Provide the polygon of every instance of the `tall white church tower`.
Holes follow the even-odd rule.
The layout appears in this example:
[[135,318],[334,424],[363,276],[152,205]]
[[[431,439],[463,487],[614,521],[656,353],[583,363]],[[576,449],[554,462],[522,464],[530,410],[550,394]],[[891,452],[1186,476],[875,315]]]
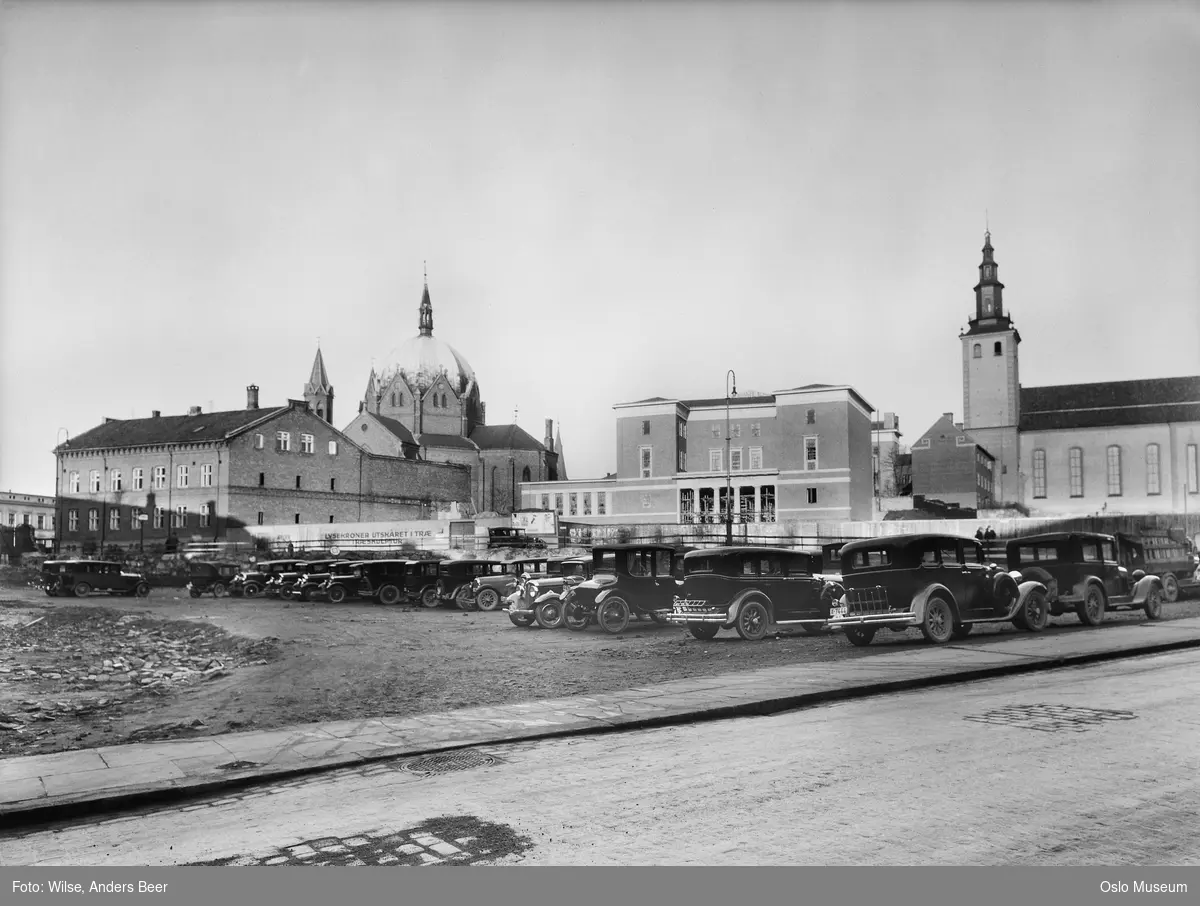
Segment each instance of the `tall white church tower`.
[[975,287],[975,310],[966,332],[960,332],[963,352],[963,408],[965,429],[996,458],[995,495],[997,502],[1023,502],[1023,493],[1019,471],[1019,448],[1020,388],[1018,364],[1018,348],[1021,338],[1004,309],[1003,295],[1004,285],[1000,283],[989,232],[986,231],[979,280]]

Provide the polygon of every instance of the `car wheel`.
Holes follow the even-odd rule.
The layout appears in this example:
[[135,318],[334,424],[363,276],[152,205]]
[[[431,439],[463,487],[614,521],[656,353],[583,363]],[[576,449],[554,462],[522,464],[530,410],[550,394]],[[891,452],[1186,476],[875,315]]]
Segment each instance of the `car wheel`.
[[378,592],[378,600],[380,604],[387,605],[394,605],[399,602],[401,596],[399,588],[394,585],[388,584],[381,587]]
[[294,590],[290,587],[285,587],[280,589],[278,596],[285,600],[291,600],[294,596]]
[[151,588],[148,582],[139,582],[135,588],[134,592],[137,597],[146,597],[150,595]]
[[490,612],[495,610],[501,605],[501,599],[497,591],[491,588],[485,588],[480,591],[477,597],[477,605],[480,610]]
[[436,588],[430,586],[421,591],[420,602],[422,606],[428,609],[432,609],[437,608],[440,604],[440,600]]
[[718,633],[721,628],[719,624],[713,623],[690,623],[687,627],[689,632],[698,640],[706,641],[714,638]]
[[474,611],[478,609],[476,602],[471,594],[469,586],[464,586],[455,594],[455,602],[461,611]]
[[562,626],[564,621],[563,607],[560,600],[551,599],[536,607],[535,614],[535,620],[542,629],[556,629]]
[[194,587],[188,590],[190,598],[199,598],[201,595],[201,591]]
[[215,583],[211,589],[214,596],[218,598],[225,596],[226,592],[225,586],[221,583]]
[[750,601],[742,606],[737,615],[735,627],[742,639],[749,641],[759,641],[765,637],[770,621],[767,609],[760,601]]
[[623,632],[628,625],[631,616],[629,606],[625,600],[616,596],[608,598],[598,606],[597,619],[600,626],[606,633],[617,634]]
[[967,623],[958,623],[953,629],[952,634],[952,638],[956,640],[964,639],[970,635],[973,628],[973,624]]
[[1161,576],[1162,588],[1162,596],[1167,603],[1175,603],[1179,595],[1179,586],[1178,581],[1174,575],[1168,572]]
[[1083,599],[1076,607],[1077,615],[1081,623],[1087,626],[1098,626],[1103,620],[1106,608],[1106,601],[1104,593],[1100,586],[1095,584],[1090,584],[1085,591]]
[[300,601],[307,602],[311,601],[312,588],[306,586],[301,588],[297,594]]
[[243,591],[244,596],[248,598],[255,598],[262,594],[262,588],[255,583],[251,583],[244,584]]
[[1048,600],[1044,592],[1036,590],[1031,592],[1013,620],[1014,625],[1021,629],[1032,632],[1039,632],[1045,629],[1049,622],[1050,613]]
[[1165,588],[1162,592],[1156,587],[1150,589],[1145,600],[1142,608],[1148,620],[1159,620],[1162,615],[1162,606],[1165,595]]
[[518,613],[509,613],[509,618],[513,625],[522,628],[529,628],[534,622],[534,618],[526,614]]
[[586,629],[591,620],[591,614],[579,606],[573,604],[563,605],[563,623],[569,630],[578,632]]
[[[340,585],[332,585],[328,590],[328,598],[330,603],[337,604],[342,602],[347,598],[347,593],[344,587]],[[390,588],[394,588],[394,586],[387,586]],[[395,596],[398,598],[398,591]]]
[[876,627],[854,626],[845,626],[844,633],[849,641],[856,647],[865,647],[871,644],[876,632]]
[[77,597],[87,597],[92,590],[90,585],[85,582],[78,582],[73,588],[73,594]]
[[954,615],[951,606],[947,600],[939,595],[935,595],[930,597],[926,603],[924,616],[920,627],[923,635],[929,642],[936,644],[944,644],[952,638],[954,627]]

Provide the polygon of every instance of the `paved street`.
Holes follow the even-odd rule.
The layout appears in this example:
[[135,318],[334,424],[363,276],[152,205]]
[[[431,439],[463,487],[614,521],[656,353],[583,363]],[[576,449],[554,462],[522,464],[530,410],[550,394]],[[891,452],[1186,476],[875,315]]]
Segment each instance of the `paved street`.
[[422,775],[396,761],[348,769],[91,823],[68,824],[0,839],[4,864],[433,864],[439,862],[577,864],[1200,864],[1200,717],[1196,651],[1184,651],[886,696],[768,716],[590,737],[489,746],[457,753],[460,770]]

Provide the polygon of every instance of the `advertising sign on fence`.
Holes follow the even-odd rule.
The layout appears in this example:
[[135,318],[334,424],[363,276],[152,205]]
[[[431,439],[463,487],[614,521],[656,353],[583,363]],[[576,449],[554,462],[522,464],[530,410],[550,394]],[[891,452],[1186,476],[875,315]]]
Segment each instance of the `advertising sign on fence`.
[[512,527],[517,528],[522,528],[530,535],[558,536],[557,514],[554,510],[539,511],[518,512],[512,513]]
[[450,520],[422,520],[424,521],[332,524],[287,524],[268,526],[248,526],[245,530],[256,539],[262,539],[274,546],[291,543],[298,548],[337,546],[341,551],[397,548],[403,546],[411,546],[421,549],[445,549],[449,547],[450,533]]

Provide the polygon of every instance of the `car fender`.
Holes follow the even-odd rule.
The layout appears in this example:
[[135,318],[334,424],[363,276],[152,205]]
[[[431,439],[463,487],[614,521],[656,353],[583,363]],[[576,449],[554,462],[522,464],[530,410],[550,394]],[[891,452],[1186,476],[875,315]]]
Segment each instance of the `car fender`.
[[1026,580],[1022,581],[1018,579],[1018,597],[1015,604],[1007,615],[1007,619],[1013,619],[1018,613],[1022,611],[1030,594],[1038,591],[1048,595],[1048,589],[1046,585],[1040,581],[1030,580]]
[[941,593],[948,599],[954,612],[954,617],[958,617],[958,609],[957,602],[954,596],[946,586],[940,583],[932,583],[919,591],[913,596],[910,608],[910,612],[916,617],[918,623],[923,622],[925,608],[930,597],[936,593]]
[[616,586],[609,586],[611,587],[605,588],[598,593],[595,598],[595,603],[598,605],[614,594],[616,591]]
[[1072,592],[1075,597],[1081,600],[1084,598],[1087,587],[1092,584],[1098,585],[1107,600],[1108,594],[1104,587],[1104,582],[1097,576],[1093,575],[1089,575],[1082,578],[1073,585]]
[[558,600],[562,597],[560,593],[556,591],[548,591],[535,598],[534,603],[536,605],[552,599]]
[[774,622],[772,602],[767,595],[756,589],[746,589],[735,596],[727,610],[726,617],[727,623],[731,624],[735,623],[738,614],[743,604],[750,600],[756,600],[761,602],[767,611],[769,621]]
[[1143,603],[1151,590],[1156,587],[1162,592],[1162,584],[1161,580],[1158,576],[1150,575],[1145,576],[1136,583],[1133,590],[1132,603],[1137,604]]

